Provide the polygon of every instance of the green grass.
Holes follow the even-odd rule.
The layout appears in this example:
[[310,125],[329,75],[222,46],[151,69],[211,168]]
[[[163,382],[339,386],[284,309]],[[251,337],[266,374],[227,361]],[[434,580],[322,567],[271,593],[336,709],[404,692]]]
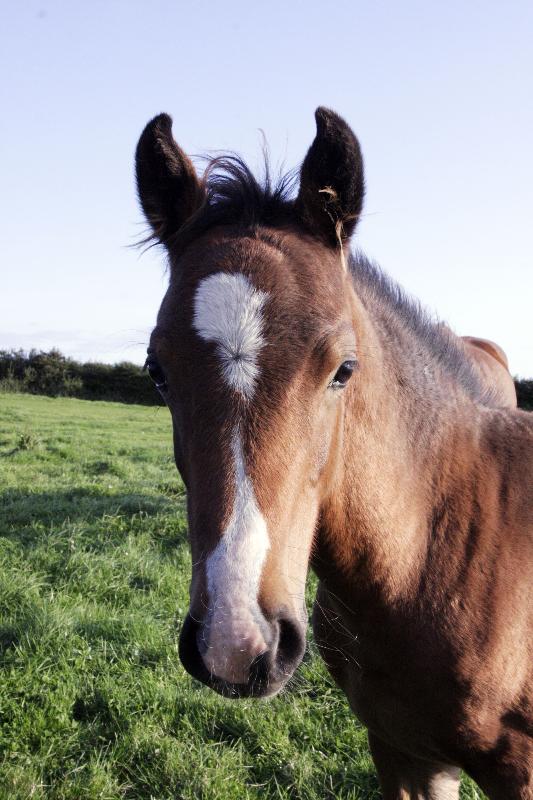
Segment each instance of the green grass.
[[[190,571],[183,487],[172,462],[170,421],[166,409],[0,393],[0,800],[51,798],[59,800],[114,800],[118,798],[220,800],[251,798],[334,798],[370,800],[380,796],[364,730],[349,711],[345,700],[330,681],[313,650],[288,689],[273,701],[226,701],[191,679],[179,664],[177,649],[179,627],[187,608]],[[464,781],[461,798],[482,797],[471,782]]]

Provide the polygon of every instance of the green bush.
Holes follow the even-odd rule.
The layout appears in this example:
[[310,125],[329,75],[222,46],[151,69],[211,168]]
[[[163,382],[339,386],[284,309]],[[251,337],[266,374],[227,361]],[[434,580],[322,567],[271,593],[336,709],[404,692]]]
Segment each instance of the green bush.
[[518,401],[518,406],[523,409],[533,411],[533,379],[523,379],[519,380],[515,380],[515,385]]
[[53,349],[48,352],[32,350],[27,354],[22,350],[0,351],[0,391],[9,392],[18,391],[41,395],[71,397],[96,400],[108,400],[146,405],[163,405],[162,401],[146,372],[140,366],[127,362],[111,365],[96,362],[82,363],[66,357],[58,349]]

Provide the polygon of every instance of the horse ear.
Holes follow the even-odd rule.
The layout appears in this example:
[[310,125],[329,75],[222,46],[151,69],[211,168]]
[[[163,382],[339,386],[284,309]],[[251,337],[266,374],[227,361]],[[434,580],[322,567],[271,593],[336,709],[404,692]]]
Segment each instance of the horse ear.
[[156,238],[164,244],[203,203],[205,194],[192,162],[176,143],[172,135],[172,118],[166,114],[160,114],[148,123],[139,140],[136,151],[136,174],[138,194],[143,211],[154,232]]
[[311,231],[335,246],[348,240],[353,232],[362,209],[364,193],[364,173],[362,156],[358,140],[346,122],[331,110],[319,106],[315,113],[317,134],[301,166],[299,194],[295,202],[295,209],[301,220]]

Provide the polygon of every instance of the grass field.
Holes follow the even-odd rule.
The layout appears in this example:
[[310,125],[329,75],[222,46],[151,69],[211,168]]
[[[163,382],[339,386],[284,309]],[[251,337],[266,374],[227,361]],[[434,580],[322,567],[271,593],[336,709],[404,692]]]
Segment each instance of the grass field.
[[[172,460],[169,416],[167,409],[0,393],[0,800],[51,798],[69,800],[129,798],[231,800],[238,798],[347,798],[369,800],[380,796],[363,729],[351,714],[342,695],[333,687],[313,649],[286,692],[272,701],[226,701],[195,682],[182,670],[177,653],[178,629],[187,607],[190,564],[187,544],[184,492]],[[461,797],[482,798],[473,784],[465,780]]]

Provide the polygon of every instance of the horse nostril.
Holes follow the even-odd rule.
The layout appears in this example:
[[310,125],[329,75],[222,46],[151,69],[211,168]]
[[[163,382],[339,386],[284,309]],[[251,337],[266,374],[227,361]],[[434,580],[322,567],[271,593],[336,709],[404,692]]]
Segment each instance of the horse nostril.
[[279,635],[276,660],[280,669],[284,672],[293,671],[302,659],[305,651],[305,635],[302,625],[297,621],[293,619],[285,617],[280,617],[277,622],[279,630]]
[[257,657],[251,665],[249,682],[257,690],[283,684],[292,674],[302,660],[305,649],[305,628],[298,620],[281,616],[272,621],[273,635],[270,649]]
[[249,683],[257,688],[262,687],[268,687],[272,668],[272,656],[271,651],[268,651],[255,658],[250,667],[249,674]]
[[189,614],[187,614],[183,624],[179,640],[179,654],[181,662],[188,673],[198,680],[207,683],[210,677],[209,673],[203,662],[198,645],[198,633],[200,630],[200,624]]

